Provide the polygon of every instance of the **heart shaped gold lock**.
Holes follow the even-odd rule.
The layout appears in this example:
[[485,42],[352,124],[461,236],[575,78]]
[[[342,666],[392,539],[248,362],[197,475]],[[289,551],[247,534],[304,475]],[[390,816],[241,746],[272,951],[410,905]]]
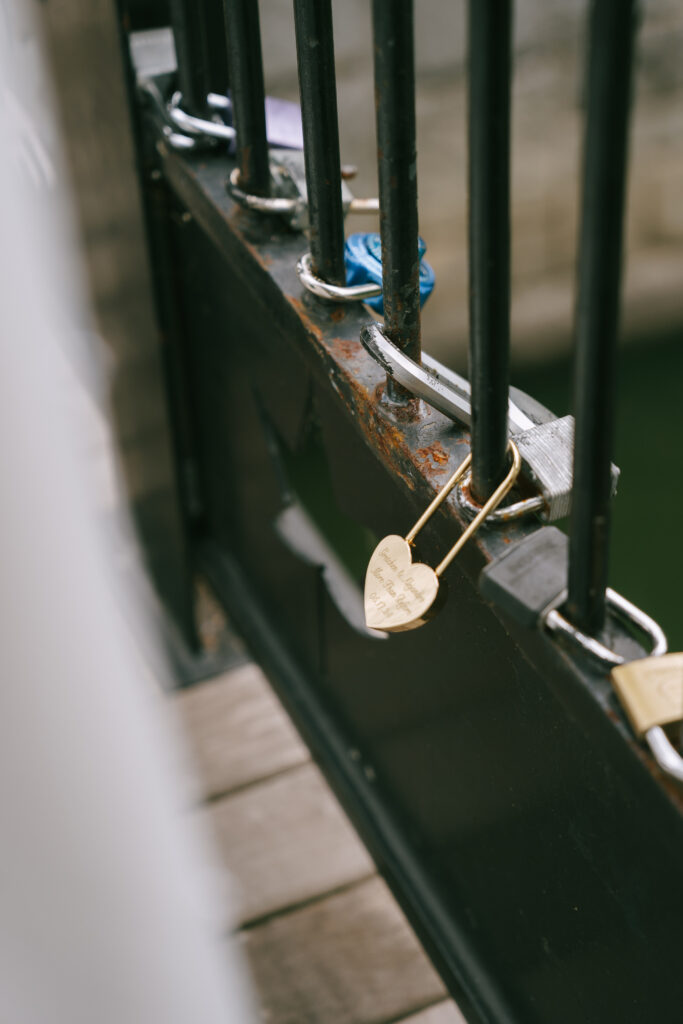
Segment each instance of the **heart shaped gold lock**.
[[465,544],[492,511],[497,507],[513,486],[521,468],[521,459],[515,443],[510,440],[508,447],[512,457],[512,464],[507,476],[485,503],[454,545],[435,569],[412,561],[412,544],[416,536],[471,466],[471,454],[468,455],[406,536],[389,535],[378,544],[370,560],[366,573],[364,599],[366,623],[369,628],[390,632],[398,632],[416,628],[424,624],[435,612],[441,576]]
[[397,535],[391,535],[384,538],[374,551],[367,568],[364,601],[367,627],[381,630],[399,631],[416,627],[426,621],[426,615],[433,605],[439,590],[439,580],[434,570],[421,563],[413,564],[411,547],[407,540]]

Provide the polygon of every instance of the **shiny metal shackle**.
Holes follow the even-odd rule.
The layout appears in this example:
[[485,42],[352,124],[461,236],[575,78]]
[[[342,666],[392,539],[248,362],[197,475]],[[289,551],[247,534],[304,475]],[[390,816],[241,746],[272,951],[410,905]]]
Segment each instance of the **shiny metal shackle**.
[[[542,495],[535,495],[498,508],[489,513],[486,522],[491,523],[507,523],[527,516],[531,514],[540,514],[546,509],[546,502]],[[456,500],[468,519],[474,518],[481,511],[481,506],[469,496],[468,490],[471,479],[471,471],[468,471],[456,489]]]
[[[391,377],[412,393],[451,419],[465,426],[471,426],[472,418],[470,385],[467,380],[423,352],[421,365],[417,363],[399,349],[384,333],[381,324],[371,323],[361,329],[361,341],[366,350]],[[536,424],[511,400],[508,407],[510,434],[514,435],[533,428]]]
[[171,118],[168,104],[162,96],[155,82],[151,79],[140,79],[138,86],[141,95],[147,102],[155,122],[165,141],[171,148],[180,151],[195,150],[197,143],[196,139],[177,131],[175,123]]
[[[228,180],[228,191],[233,200],[250,210],[254,210],[258,213],[279,214],[294,218],[300,218],[308,209],[308,202],[301,196],[294,197],[288,196],[256,196],[252,193],[247,193],[240,185],[240,169],[236,167],[230,173]],[[345,204],[344,213],[375,213],[379,211],[379,201],[374,199],[358,199],[354,197]],[[382,289],[377,290],[373,295],[381,295]]]
[[[541,624],[552,633],[561,635],[580,647],[605,667],[610,668],[623,664],[626,660],[596,639],[585,634],[570,622],[558,609],[567,597],[564,591],[541,616]],[[605,591],[607,606],[627,623],[639,629],[651,642],[650,656],[657,656],[667,653],[668,645],[666,636],[657,622],[631,602],[610,588]]]
[[[606,668],[612,668],[625,664],[627,660],[594,638],[589,636],[571,624],[555,605],[563,603],[567,594],[563,593],[541,617],[541,624],[552,633],[563,636],[584,650]],[[640,630],[651,642],[650,657],[655,657],[668,653],[668,644],[666,635],[657,622],[631,602],[610,588],[606,588],[607,605],[620,617]],[[683,783],[683,757],[675,748],[661,726],[653,726],[645,732],[645,739],[659,767],[667,773]]]
[[[182,92],[176,91],[172,96],[168,105],[168,111],[171,122],[182,131],[192,136],[221,141],[230,142],[236,138],[236,132],[233,126],[188,114],[182,107]],[[212,109],[219,111],[228,108],[228,101],[219,95],[211,92],[207,97],[207,105]]]
[[[234,200],[247,209],[263,214],[284,216],[294,230],[306,230],[308,226],[308,200],[303,151],[276,147],[271,150],[270,166],[272,186],[276,194],[271,196],[260,196],[246,192],[241,186],[239,170],[234,168],[229,177],[228,190]],[[359,214],[378,213],[380,201],[376,198],[357,198],[352,195],[343,178],[340,184],[344,215],[351,213]]]
[[662,770],[683,783],[683,757],[674,747],[662,726],[654,726],[645,733],[645,738],[657,763]]
[[[551,521],[563,518],[569,510],[572,478],[571,466],[573,421],[570,416],[536,423],[511,398],[508,403],[508,433],[515,441],[522,457],[526,476],[541,493],[516,502],[491,514],[489,522],[507,522],[534,514]],[[361,341],[368,352],[389,375],[409,391],[451,419],[466,426],[471,426],[472,419],[470,383],[423,352],[421,364],[414,361],[397,347],[385,334],[381,324],[371,323],[361,329]],[[467,495],[464,483],[457,490],[457,500],[468,518],[478,514],[479,506]]]
[[345,302],[362,301],[379,295],[383,292],[381,285],[371,283],[351,286],[337,286],[323,280],[313,273],[312,266],[312,255],[309,251],[303,255],[297,263],[296,270],[300,282],[307,290],[321,298],[338,302]]
[[301,198],[270,196],[262,196],[245,192],[240,186],[240,169],[236,167],[231,171],[228,181],[228,190],[233,199],[240,205],[250,210],[264,214],[296,216],[306,208],[306,204]]

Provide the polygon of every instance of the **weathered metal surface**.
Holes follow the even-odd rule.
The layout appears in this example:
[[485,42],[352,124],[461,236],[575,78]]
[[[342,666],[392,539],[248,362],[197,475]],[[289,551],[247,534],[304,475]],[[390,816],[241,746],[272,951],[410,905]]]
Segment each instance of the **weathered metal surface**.
[[[384,374],[357,340],[367,316],[361,307],[328,305],[300,292],[294,265],[306,247],[305,239],[235,207],[224,190],[230,163],[218,155],[182,158],[162,148],[160,170],[191,217],[172,229],[182,233],[178,286],[185,298],[186,393],[194,419],[205,516],[201,539],[215,584],[280,692],[454,992],[465,991],[468,1019],[569,1024],[580,1020],[671,1018],[683,994],[675,951],[683,904],[677,868],[683,836],[680,789],[664,778],[629,730],[606,675],[541,634],[505,618],[483,602],[475,586],[481,566],[538,527],[520,523],[483,528],[448,571],[449,598],[440,616],[422,630],[389,639],[364,634],[350,612],[363,577],[353,567],[373,540],[389,532],[404,533],[468,451],[468,434],[427,405],[402,421],[394,406],[382,404]],[[450,498],[421,536],[421,556],[433,563],[464,527],[457,504]],[[297,502],[307,510],[307,530],[318,531],[308,559],[280,517]],[[634,656],[641,651],[616,623],[609,623],[611,645]],[[323,553],[331,548],[346,571],[343,600],[335,560]]]

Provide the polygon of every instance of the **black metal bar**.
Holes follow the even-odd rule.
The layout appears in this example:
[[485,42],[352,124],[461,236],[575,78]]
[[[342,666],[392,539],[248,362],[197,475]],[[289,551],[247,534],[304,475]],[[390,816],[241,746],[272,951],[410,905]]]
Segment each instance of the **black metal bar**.
[[506,470],[509,369],[510,254],[510,102],[512,0],[471,0],[469,7],[469,253],[470,275],[470,374],[473,414],[471,435],[473,462],[472,490],[478,500],[484,501],[500,482]]
[[210,91],[223,95],[227,93],[229,85],[228,59],[223,4],[223,0],[210,0],[207,7],[206,23],[209,75]]
[[294,8],[299,79],[305,149],[306,175],[309,205],[311,250],[314,273],[334,285],[344,285],[346,281],[344,262],[344,227],[341,194],[341,175],[331,3],[327,0],[294,0]]
[[240,171],[240,186],[247,192],[263,195],[268,195],[270,179],[265,117],[265,97],[258,4],[257,0],[224,0],[224,8],[234,120],[237,133],[237,146]]
[[[390,339],[414,359],[419,361],[421,352],[416,154],[413,0],[373,0],[375,98],[378,156],[378,170],[385,326]],[[399,398],[404,390],[388,377],[387,390]]]
[[194,5],[185,0],[170,0],[170,12],[178,65],[178,83],[183,96],[183,108],[189,113],[202,117],[206,111],[206,95],[211,91],[209,50],[207,40],[206,4],[216,0],[202,0]]
[[628,151],[628,128],[635,27],[635,0],[594,0],[591,11],[587,85],[587,114],[584,149],[583,199],[579,256],[574,397],[575,436],[573,506],[571,517],[567,613],[576,625],[593,635],[604,625],[608,559],[616,364],[624,205]]

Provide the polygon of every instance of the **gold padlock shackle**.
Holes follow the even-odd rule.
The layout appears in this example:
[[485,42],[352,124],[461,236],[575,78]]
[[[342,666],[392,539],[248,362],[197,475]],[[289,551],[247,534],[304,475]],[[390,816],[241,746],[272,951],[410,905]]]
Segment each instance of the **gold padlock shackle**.
[[[444,558],[434,570],[436,576],[440,577],[451,563],[468,540],[484,521],[492,510],[500,503],[513,486],[521,468],[521,458],[515,442],[509,440],[508,449],[512,456],[512,465],[504,480],[482,506],[479,511]],[[472,457],[471,452],[454,473],[405,537],[406,542],[411,544],[423,527],[465,474],[471,465]]]

